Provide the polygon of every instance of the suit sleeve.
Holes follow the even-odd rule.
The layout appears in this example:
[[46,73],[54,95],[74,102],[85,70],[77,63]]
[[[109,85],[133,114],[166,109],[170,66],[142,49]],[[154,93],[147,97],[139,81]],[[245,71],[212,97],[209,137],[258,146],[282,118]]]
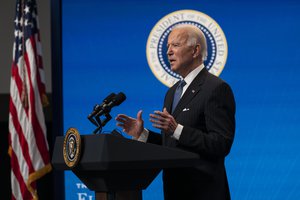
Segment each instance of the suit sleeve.
[[214,89],[211,93],[207,99],[204,110],[205,122],[206,130],[201,130],[186,126],[185,125],[183,129],[181,135],[179,139],[179,144],[188,149],[192,151],[203,155],[221,157],[225,157],[230,151],[232,144],[234,136],[235,128],[235,102],[233,94],[231,89],[227,83],[223,82]]
[[154,131],[149,131],[149,135],[147,141],[148,142],[153,144],[162,145],[162,135],[158,133],[152,132]]

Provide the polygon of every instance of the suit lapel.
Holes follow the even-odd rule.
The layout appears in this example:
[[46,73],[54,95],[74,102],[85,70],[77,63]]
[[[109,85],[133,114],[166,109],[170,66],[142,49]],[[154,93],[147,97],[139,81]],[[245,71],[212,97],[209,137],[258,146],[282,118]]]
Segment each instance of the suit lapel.
[[[197,94],[201,89],[201,85],[202,85],[206,77],[207,73],[208,73],[206,69],[204,68],[195,78],[187,89],[182,97],[178,103],[178,104],[173,113],[172,114],[175,119],[179,113],[181,113],[184,108]],[[175,91],[176,90],[172,91],[172,98],[174,97],[174,93]],[[171,102],[173,101],[172,99]]]

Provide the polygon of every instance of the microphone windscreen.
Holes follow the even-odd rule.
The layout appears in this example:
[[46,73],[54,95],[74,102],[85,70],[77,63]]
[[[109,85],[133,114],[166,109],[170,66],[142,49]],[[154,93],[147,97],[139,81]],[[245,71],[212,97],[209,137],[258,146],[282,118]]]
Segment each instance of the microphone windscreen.
[[126,100],[126,97],[124,93],[121,92],[119,93],[115,96],[114,104],[116,105],[119,105],[124,101]]
[[116,95],[115,93],[112,93],[106,97],[103,101],[103,103],[107,104],[108,103],[113,100]]

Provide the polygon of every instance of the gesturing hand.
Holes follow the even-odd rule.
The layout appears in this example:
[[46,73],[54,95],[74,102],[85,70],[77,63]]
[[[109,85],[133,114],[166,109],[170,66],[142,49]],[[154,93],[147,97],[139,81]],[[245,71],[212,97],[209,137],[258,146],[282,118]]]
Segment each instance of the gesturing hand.
[[119,123],[115,124],[118,126],[122,128],[123,128],[123,132],[127,133],[127,134],[137,138],[140,136],[144,129],[144,122],[142,118],[142,110],[141,110],[137,113],[137,117],[136,119],[123,114],[119,114],[116,118],[116,119]]
[[163,112],[159,111],[154,111],[154,114],[150,114],[150,120],[153,124],[151,125],[156,128],[160,129],[166,133],[173,134],[175,130],[176,129],[178,124],[171,114],[168,113],[165,107],[163,110]]

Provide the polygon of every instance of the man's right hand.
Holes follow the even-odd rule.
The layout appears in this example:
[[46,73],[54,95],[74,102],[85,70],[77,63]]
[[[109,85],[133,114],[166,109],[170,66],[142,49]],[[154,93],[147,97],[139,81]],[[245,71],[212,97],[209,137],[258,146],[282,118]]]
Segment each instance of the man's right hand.
[[122,128],[123,130],[123,132],[127,133],[127,134],[132,136],[135,138],[139,138],[144,129],[144,122],[142,118],[142,110],[141,110],[137,113],[137,117],[136,119],[128,116],[124,114],[119,114],[116,118],[116,119],[119,123],[115,124],[118,126]]

